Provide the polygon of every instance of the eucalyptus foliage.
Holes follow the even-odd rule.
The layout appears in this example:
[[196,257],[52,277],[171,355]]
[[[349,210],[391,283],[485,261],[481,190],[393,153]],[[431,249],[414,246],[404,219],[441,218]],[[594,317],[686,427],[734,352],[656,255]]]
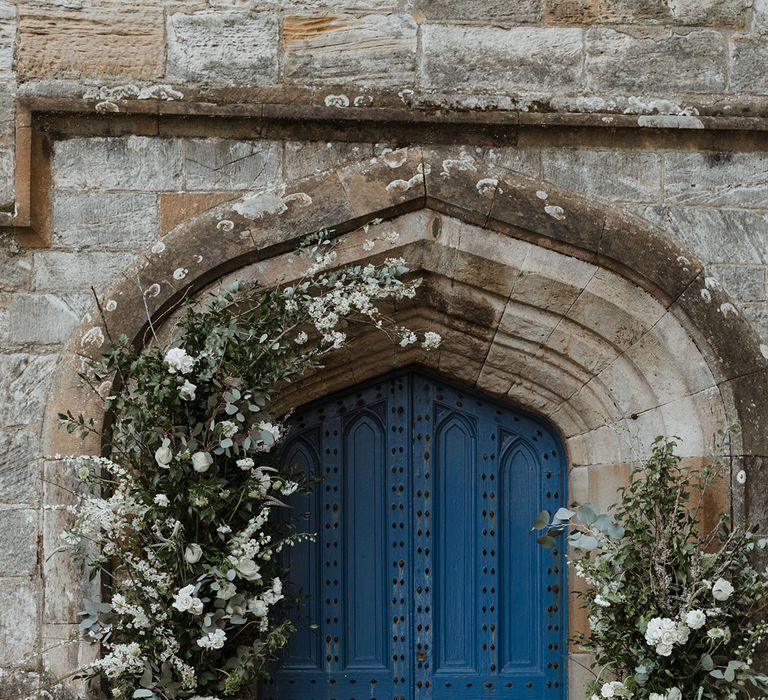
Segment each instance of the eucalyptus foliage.
[[[259,678],[295,628],[284,598],[281,550],[307,538],[287,500],[294,491],[307,492],[311,487],[304,476],[280,465],[274,454],[285,429],[269,409],[275,392],[319,365],[325,355],[343,346],[350,323],[369,323],[403,346],[419,342],[414,332],[397,326],[380,312],[378,303],[412,297],[419,282],[400,279],[408,270],[403,259],[386,259],[380,264],[336,269],[336,254],[322,234],[302,248],[294,258],[294,268],[307,270],[297,282],[264,289],[255,284],[237,284],[211,297],[202,309],[189,305],[174,329],[172,347],[135,348],[123,337],[83,377],[94,387],[114,385],[104,404],[115,418],[104,440],[110,456],[71,458],[81,484],[73,507],[74,526],[62,535],[68,549],[84,559],[94,576],[99,572],[111,591],[110,602],[86,602],[81,627],[87,639],[102,644],[103,657],[80,671],[85,678],[99,679],[108,697],[214,700],[241,695]],[[85,435],[96,429],[84,417],[70,411],[59,418],[67,430]],[[440,337],[428,331],[420,342],[426,349],[438,346]],[[371,251],[376,241],[368,239],[363,248]]]
[[605,514],[590,504],[539,515],[533,527],[545,531],[537,542],[546,547],[555,546],[557,537],[565,537],[575,555],[570,561],[576,574],[586,582],[588,591],[581,596],[589,617],[590,635],[578,635],[574,642],[593,655],[595,676],[585,690],[591,700],[616,697],[661,700],[734,698],[738,694],[763,696],[768,688],[768,678],[754,669],[755,653],[768,632],[763,613],[768,605],[768,571],[760,573],[752,565],[756,550],[765,549],[768,542],[749,531],[732,526],[727,515],[721,515],[711,531],[704,531],[701,520],[704,495],[712,483],[730,471],[721,456],[694,473],[680,462],[674,439],[657,438],[647,462],[632,470],[628,485],[620,491],[620,501]]

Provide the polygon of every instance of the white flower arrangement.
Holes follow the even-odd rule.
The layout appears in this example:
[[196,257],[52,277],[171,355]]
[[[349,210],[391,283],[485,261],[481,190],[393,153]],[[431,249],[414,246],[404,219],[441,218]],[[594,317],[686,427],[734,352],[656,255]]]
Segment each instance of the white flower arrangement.
[[586,693],[591,700],[619,697],[641,700],[733,700],[738,694],[763,696],[768,692],[768,678],[753,667],[754,654],[768,634],[768,626],[759,613],[768,607],[768,572],[757,573],[749,560],[755,549],[768,549],[768,540],[756,538],[750,531],[732,527],[724,514],[711,532],[703,533],[700,522],[704,494],[727,464],[721,457],[694,474],[685,471],[674,451],[676,441],[657,438],[650,459],[633,470],[620,502],[606,513],[600,513],[590,504],[539,515],[533,528],[546,531],[537,541],[547,548],[555,545],[557,537],[566,537],[576,554],[570,562],[575,573],[590,587],[585,597],[590,630],[589,636],[576,636],[580,646],[594,655],[595,678],[587,684]]
[[[71,510],[75,524],[61,536],[65,546],[93,570],[126,572],[111,581],[112,602],[86,603],[81,628],[88,639],[103,644],[104,657],[80,670],[84,678],[101,678],[115,700],[138,697],[159,700],[215,700],[246,694],[295,629],[284,602],[280,551],[314,536],[294,530],[289,519],[270,516],[297,492],[307,493],[311,486],[301,472],[280,464],[273,452],[286,433],[279,419],[269,413],[273,387],[296,378],[319,364],[324,355],[347,342],[347,334],[338,328],[358,321],[387,332],[394,342],[418,343],[418,336],[381,315],[376,303],[414,297],[419,281],[404,282],[399,278],[409,270],[402,259],[390,258],[380,264],[330,270],[337,257],[324,233],[298,253],[309,260],[308,273],[294,285],[267,289],[241,283],[219,293],[202,311],[190,308],[178,323],[175,345],[165,351],[153,346],[141,352],[122,340],[91,370],[98,384],[120,376],[120,387],[104,404],[117,416],[109,436],[114,458],[88,457],[70,460],[83,486]],[[68,431],[88,434],[87,421],[70,413],[58,416]],[[439,347],[440,335],[427,330],[421,344],[426,350]]]

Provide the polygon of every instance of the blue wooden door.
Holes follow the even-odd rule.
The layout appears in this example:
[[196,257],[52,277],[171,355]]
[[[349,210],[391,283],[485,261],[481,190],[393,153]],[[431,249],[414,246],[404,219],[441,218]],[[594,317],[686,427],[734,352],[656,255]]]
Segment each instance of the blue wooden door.
[[553,430],[534,417],[415,369],[378,380],[311,406],[296,415],[284,458],[312,474],[323,476],[312,494],[293,503],[311,514],[305,528],[318,534],[316,542],[296,546],[289,552],[293,591],[307,596],[307,604],[297,619],[299,628],[262,694],[268,700],[380,700],[529,699],[560,698],[564,693],[565,662],[564,553],[537,548],[530,528],[537,512],[564,505],[566,469],[563,447]]

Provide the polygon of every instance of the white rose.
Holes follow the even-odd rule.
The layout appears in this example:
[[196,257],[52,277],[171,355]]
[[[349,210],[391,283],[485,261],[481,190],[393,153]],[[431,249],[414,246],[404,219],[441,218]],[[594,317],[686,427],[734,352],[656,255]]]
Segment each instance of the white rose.
[[724,601],[728,599],[734,591],[734,589],[730,582],[722,578],[719,578],[713,585],[712,590],[712,594],[715,599],[719,601]]
[[677,627],[677,637],[676,642],[679,644],[683,644],[687,643],[690,634],[690,630],[688,626],[684,623],[680,622]]
[[234,436],[237,432],[238,428],[237,424],[232,421],[226,420],[219,423],[219,427],[221,434],[226,437],[230,437]]
[[175,599],[172,606],[181,612],[189,612],[194,615],[198,615],[202,614],[203,608],[203,604],[201,600],[193,595],[194,591],[194,585],[188,585],[177,592],[174,596]]
[[202,648],[211,649],[218,649],[222,648],[227,637],[225,631],[218,629],[213,632],[209,633],[197,640],[196,644]]
[[169,446],[171,441],[167,438],[164,438],[160,447],[155,451],[155,458],[158,465],[163,468],[167,468],[167,465],[173,460],[173,454]]
[[706,614],[701,609],[693,609],[686,614],[685,618],[685,622],[690,629],[696,630],[701,628],[706,622]]
[[167,365],[169,373],[175,374],[177,371],[182,374],[187,374],[192,371],[194,363],[194,359],[185,352],[184,348],[171,348],[166,354],[164,358]]
[[195,393],[197,386],[189,381],[190,380],[185,380],[184,384],[179,388],[179,397],[183,400],[190,401],[195,399]]
[[613,698],[617,692],[623,689],[623,684],[618,681],[612,681],[604,684],[601,688],[601,694],[603,698]]
[[267,615],[268,609],[266,602],[258,598],[254,598],[249,602],[248,609],[254,616],[259,617],[264,617]]
[[155,504],[161,507],[167,507],[171,504],[168,498],[165,494],[156,494],[153,500]]
[[184,556],[186,561],[189,563],[195,563],[199,561],[202,555],[202,549],[200,545],[196,543],[192,543],[186,547]]
[[207,471],[213,462],[212,456],[206,452],[197,452],[192,455],[192,461],[193,467],[196,472],[203,473]]
[[235,561],[235,568],[242,578],[252,581],[261,579],[260,568],[253,559],[249,559],[244,557]]
[[672,645],[667,645],[660,642],[660,643],[656,645],[655,650],[658,655],[666,657],[670,656],[672,652]]
[[682,696],[682,693],[680,689],[676,687],[668,689],[666,696],[667,700],[681,700]]
[[280,578],[276,576],[273,580],[272,585],[272,590],[274,593],[279,594],[282,592],[282,582]]

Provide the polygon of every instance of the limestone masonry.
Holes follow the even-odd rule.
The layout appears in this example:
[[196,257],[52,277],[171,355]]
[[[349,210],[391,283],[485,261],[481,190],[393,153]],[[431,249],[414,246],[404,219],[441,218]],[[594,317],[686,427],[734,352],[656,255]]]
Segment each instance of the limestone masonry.
[[[383,351],[369,335],[356,339],[359,367],[340,358],[283,399],[287,408],[410,363],[425,363],[449,377],[550,417],[569,447],[571,498],[607,503],[655,434],[677,433],[691,465],[710,454],[713,432],[729,423],[740,423],[731,481],[710,503],[768,531],[768,279],[768,0],[132,0],[0,0],[0,700],[73,700],[82,689],[66,675],[93,650],[72,642],[87,585],[73,565],[51,558],[70,496],[51,482],[63,476],[55,456],[85,448],[56,430],[55,412],[69,408],[105,418],[77,378],[82,360],[106,349],[109,330],[142,339],[148,314],[162,314],[182,296],[240,276],[273,283],[290,268],[289,253],[301,236],[326,225],[335,230],[345,262],[363,259],[354,228],[377,217],[401,235],[399,247],[425,282],[419,297],[396,312],[409,326],[439,329],[446,341],[434,356]],[[570,676],[573,698],[580,697],[580,670],[574,663]],[[106,311],[108,329],[94,307],[94,290]],[[573,605],[571,629],[585,625]]]

